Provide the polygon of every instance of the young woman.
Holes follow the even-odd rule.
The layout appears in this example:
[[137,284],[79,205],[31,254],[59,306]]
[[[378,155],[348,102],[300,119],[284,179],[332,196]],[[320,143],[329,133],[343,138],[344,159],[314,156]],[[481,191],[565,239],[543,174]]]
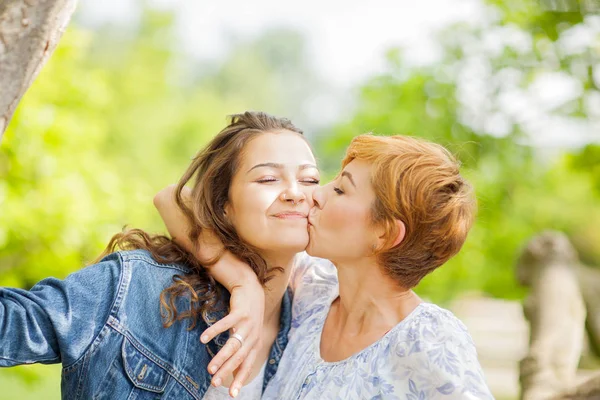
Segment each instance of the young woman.
[[[492,399],[480,367],[473,342],[464,325],[448,311],[421,300],[412,290],[423,277],[443,264],[460,250],[473,221],[475,204],[471,186],[461,177],[457,162],[443,147],[419,139],[401,136],[385,137],[362,135],[352,141],[342,165],[342,170],[334,181],[313,192],[314,207],[308,216],[310,239],[307,251],[313,258],[306,255],[297,257],[291,283],[294,294],[290,340],[274,379],[270,382],[264,394],[264,398],[293,399]],[[217,267],[224,276],[235,276],[241,268],[240,263],[224,264]],[[211,362],[211,367],[227,369],[223,361],[236,352],[224,351]],[[166,220],[169,230],[174,233],[185,229],[181,222]],[[241,303],[239,308],[251,313],[251,308]],[[212,329],[210,335],[220,330]]]
[[[224,281],[226,290],[232,291],[234,308],[239,291],[237,279],[249,280],[265,286],[265,293],[242,297],[259,311],[261,320],[256,333],[240,328],[227,341],[229,334],[221,335],[205,345],[199,342],[200,333],[225,314],[229,297],[197,261],[168,238],[135,230],[116,235],[107,248],[108,254],[118,247],[131,250],[111,253],[98,262],[61,280],[48,277],[29,290],[0,288],[0,367],[31,363],[63,363],[62,396],[66,399],[220,399],[229,397],[228,391],[210,386],[209,360],[222,347],[248,352],[234,380],[227,375],[221,379],[235,396],[247,377],[249,383],[241,391],[241,398],[258,399],[275,372],[288,339],[292,301],[286,290],[294,256],[308,244],[307,217],[312,200],[312,190],[318,185],[319,176],[311,150],[300,131],[287,120],[275,118],[262,113],[247,113],[233,116],[230,125],[223,130],[197,155],[177,186],[178,194],[190,180],[194,180],[187,205],[179,200],[192,240],[198,240],[202,230],[212,231],[228,251],[214,267],[215,276],[219,277],[218,264],[234,254],[250,267],[238,272],[235,279]],[[230,320],[244,325],[244,317]],[[277,183],[268,177],[277,172]],[[263,337],[258,345],[251,338]]]

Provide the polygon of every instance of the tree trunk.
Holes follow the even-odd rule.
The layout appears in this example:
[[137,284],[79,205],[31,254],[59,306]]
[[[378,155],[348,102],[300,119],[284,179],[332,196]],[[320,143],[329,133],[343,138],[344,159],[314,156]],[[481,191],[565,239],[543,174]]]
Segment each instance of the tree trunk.
[[76,0],[0,0],[0,140],[22,96],[30,86],[42,67],[54,50],[75,8]]

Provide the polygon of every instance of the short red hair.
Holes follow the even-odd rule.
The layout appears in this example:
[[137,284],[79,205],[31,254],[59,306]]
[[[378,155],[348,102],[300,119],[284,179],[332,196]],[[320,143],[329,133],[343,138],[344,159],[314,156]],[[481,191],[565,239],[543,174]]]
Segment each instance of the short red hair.
[[[476,211],[476,203],[473,188],[459,173],[459,163],[451,153],[440,145],[418,138],[406,136],[377,136],[366,134],[353,138],[342,164],[342,168],[355,159],[368,162],[372,167],[371,183],[376,196],[372,212],[373,222],[385,226],[388,245],[378,251],[378,260],[384,271],[406,289],[417,285],[423,277],[443,264],[460,250],[472,225]],[[398,234],[395,220],[401,220],[406,226],[406,236],[399,245],[391,247]]]

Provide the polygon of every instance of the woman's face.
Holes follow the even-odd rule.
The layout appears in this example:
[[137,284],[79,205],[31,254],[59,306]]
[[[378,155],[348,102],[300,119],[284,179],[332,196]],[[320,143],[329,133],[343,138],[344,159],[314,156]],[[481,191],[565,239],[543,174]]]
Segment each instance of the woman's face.
[[371,215],[372,206],[375,200],[375,194],[370,180],[371,168],[368,163],[358,160],[352,160],[343,170],[335,180],[324,186],[316,189],[313,194],[314,206],[309,215],[309,226],[310,240],[307,251],[310,255],[329,259],[335,263],[348,259],[357,259],[372,255],[374,251],[373,244],[377,245],[377,234],[371,221]]
[[229,200],[225,208],[227,218],[231,221],[242,240],[257,248],[263,255],[301,252],[308,245],[307,216],[312,204],[312,192],[318,186],[320,178],[315,159],[310,148],[302,136],[289,130],[276,133],[263,133],[247,143],[242,153],[239,167],[234,176],[229,190]]

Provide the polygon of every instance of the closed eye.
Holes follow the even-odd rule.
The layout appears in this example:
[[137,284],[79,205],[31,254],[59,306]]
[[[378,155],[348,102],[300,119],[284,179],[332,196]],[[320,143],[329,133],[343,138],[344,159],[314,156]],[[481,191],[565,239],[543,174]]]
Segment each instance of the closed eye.
[[337,187],[333,187],[334,192],[339,195],[345,194],[344,193],[341,189]]
[[307,184],[317,184],[317,185],[321,182],[317,179],[305,179],[307,180],[303,180],[300,182]]

